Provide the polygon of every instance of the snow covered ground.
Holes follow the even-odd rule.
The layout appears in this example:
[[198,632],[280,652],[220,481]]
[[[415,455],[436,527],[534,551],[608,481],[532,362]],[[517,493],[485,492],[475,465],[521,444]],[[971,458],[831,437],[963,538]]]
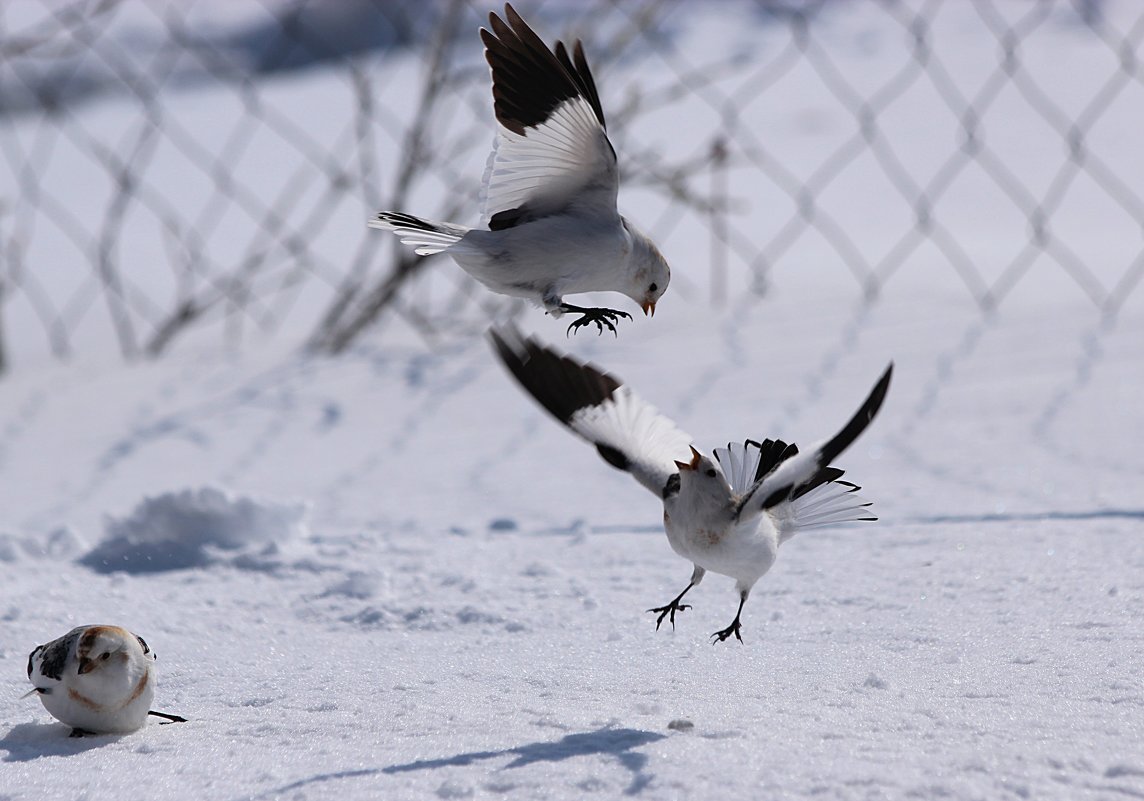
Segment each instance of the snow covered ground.
[[[709,447],[743,436],[815,437],[843,421],[889,357],[898,365],[886,409],[842,463],[876,503],[879,523],[807,533],[790,541],[745,608],[744,642],[712,647],[707,636],[734,616],[731,582],[714,576],[695,591],[675,630],[656,630],[645,610],[674,596],[691,571],[665,544],[656,501],[535,410],[476,341],[442,354],[364,347],[336,362],[262,351],[227,359],[204,355],[127,368],[55,367],[6,379],[2,409],[4,634],[0,657],[2,785],[8,798],[138,795],[209,798],[575,797],[585,793],[704,798],[719,789],[744,797],[1109,798],[1144,794],[1144,496],[1140,484],[1142,317],[1106,330],[1069,305],[981,321],[973,309],[886,301],[866,309],[836,298],[801,316],[794,301],[721,315],[679,310],[627,329],[619,341],[581,337],[567,345],[618,372]],[[22,700],[26,651],[82,622],[120,622],[142,633],[160,656],[159,707],[192,720],[123,737],[69,740],[33,699]],[[531,327],[556,341],[561,326],[540,318]],[[222,486],[228,495],[163,493]],[[165,535],[179,542],[167,555],[153,543]]]
[[[1111,319],[1067,282],[1026,280],[998,310],[986,315],[925,251],[873,303],[815,271],[779,270],[765,297],[746,296],[716,310],[668,293],[653,320],[637,319],[613,337],[563,339],[564,325],[532,312],[523,327],[621,376],[709,449],[733,439],[777,436],[803,442],[833,431],[852,412],[889,359],[897,369],[882,415],[839,463],[874,502],[879,522],[803,533],[786,545],[744,609],[743,643],[710,644],[709,634],[732,619],[737,601],[730,581],[713,575],[688,596],[694,607],[658,633],[647,610],[674,597],[691,572],[666,544],[656,500],[547,418],[516,388],[478,337],[429,347],[394,327],[333,359],[305,356],[289,336],[236,353],[188,346],[157,362],[124,365],[92,355],[61,366],[30,357],[0,383],[0,699],[0,798],[614,798],[1144,798],[1144,345],[1144,292],[1134,291]],[[34,699],[23,699],[27,652],[81,623],[119,623],[143,635],[159,656],[158,708],[190,719],[125,736],[70,739]],[[707,249],[675,238],[666,250],[682,277]],[[1109,286],[1119,274],[1109,264],[1092,264]],[[966,247],[988,253],[987,237]]]

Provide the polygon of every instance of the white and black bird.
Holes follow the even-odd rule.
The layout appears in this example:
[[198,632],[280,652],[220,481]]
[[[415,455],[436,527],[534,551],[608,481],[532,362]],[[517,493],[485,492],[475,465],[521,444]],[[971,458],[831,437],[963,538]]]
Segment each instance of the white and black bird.
[[480,226],[475,228],[426,220],[399,212],[380,211],[368,225],[393,231],[420,255],[447,253],[470,275],[496,293],[528,299],[543,306],[550,314],[577,313],[582,315],[568,327],[569,332],[592,323],[615,332],[615,324],[629,313],[606,308],[585,308],[565,303],[564,295],[594,291],[621,291],[651,315],[670,282],[670,267],[653,242],[617,212],[618,172],[615,152],[608,138],[598,93],[580,42],[574,44],[571,57],[561,41],[551,51],[510,5],[505,5],[505,20],[490,12],[490,30],[480,29],[491,71],[495,115],[499,126],[482,184]]
[[753,586],[775,563],[779,546],[801,529],[841,522],[877,519],[867,512],[869,505],[856,495],[857,486],[841,480],[844,471],[830,465],[867,427],[881,407],[891,380],[891,363],[857,412],[838,433],[803,450],[779,440],[747,440],[714,450],[714,460],[696,450],[689,436],[613,376],[554,351],[510,328],[489,331],[496,352],[521,385],[560,422],[595,446],[602,458],[614,467],[628,472],[664,502],[664,528],[673,551],[694,563],[689,585],[668,604],[647,611],[658,614],[657,629],[668,615],[674,627],[675,614],[689,607],[680,600],[711,571],[733,578],[740,597],[737,614],[731,624],[713,635],[716,642],[740,636],[742,609]]
[[164,718],[166,722],[186,722],[183,717],[150,710],[156,687],[154,654],[143,639],[120,627],[107,625],[89,625],[75,628],[60,638],[35,648],[29,655],[27,671],[34,688],[29,694],[37,694],[46,710],[56,719],[72,728],[71,736],[76,737],[92,734],[132,732],[142,727],[149,715]]

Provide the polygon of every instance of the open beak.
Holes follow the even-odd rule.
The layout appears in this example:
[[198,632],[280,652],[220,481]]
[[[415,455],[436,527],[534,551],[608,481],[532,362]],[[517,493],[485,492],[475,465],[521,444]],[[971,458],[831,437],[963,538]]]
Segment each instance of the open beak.
[[654,317],[656,305],[656,301],[645,301],[641,306],[645,316],[649,316]]
[[96,661],[82,656],[79,661],[78,673],[82,675],[88,673],[96,667]]
[[702,455],[692,446],[691,447],[693,457],[690,463],[686,463],[676,460],[675,463],[680,470],[697,470]]

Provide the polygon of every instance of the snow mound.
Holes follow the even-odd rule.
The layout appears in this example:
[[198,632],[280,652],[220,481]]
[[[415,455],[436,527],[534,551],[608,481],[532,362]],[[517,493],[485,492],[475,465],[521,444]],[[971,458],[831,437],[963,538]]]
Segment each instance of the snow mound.
[[46,538],[26,537],[0,532],[0,562],[14,563],[28,559],[68,559],[87,546],[79,534],[67,526],[51,531]]
[[146,498],[125,518],[107,517],[105,540],[78,561],[97,572],[149,573],[227,563],[237,566],[266,564],[266,560],[250,560],[250,556],[274,556],[280,544],[305,535],[308,505],[300,503],[287,504],[259,501],[208,487],[184,490]]

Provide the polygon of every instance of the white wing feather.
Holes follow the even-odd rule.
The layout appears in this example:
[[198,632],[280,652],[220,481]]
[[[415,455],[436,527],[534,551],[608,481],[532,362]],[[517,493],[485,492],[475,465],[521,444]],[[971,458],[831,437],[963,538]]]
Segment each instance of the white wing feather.
[[485,226],[496,213],[518,208],[527,204],[534,213],[542,213],[576,204],[615,214],[618,179],[614,151],[590,104],[580,96],[564,101],[542,125],[528,128],[523,136],[501,126],[487,164],[481,190],[481,221]]
[[661,498],[668,478],[677,471],[675,460],[689,460],[692,439],[673,422],[625,386],[620,386],[608,401],[577,411],[570,420],[569,427],[592,443],[619,451],[628,462],[626,469],[644,486]]

